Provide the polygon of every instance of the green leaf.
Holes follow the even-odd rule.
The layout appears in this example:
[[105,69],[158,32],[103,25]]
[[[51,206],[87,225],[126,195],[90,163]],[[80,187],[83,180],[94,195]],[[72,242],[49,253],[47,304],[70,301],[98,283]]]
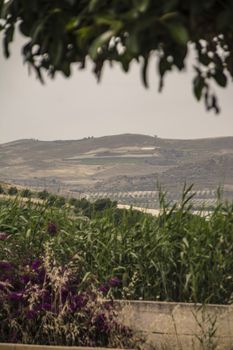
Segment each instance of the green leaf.
[[111,30],[108,30],[102,34],[94,41],[89,50],[89,53],[92,59],[95,60],[98,55],[98,49],[102,47],[105,44],[110,41],[111,38],[115,35],[115,31]]
[[88,6],[90,12],[94,11],[96,8],[100,3],[100,1],[98,0],[91,0],[89,4],[89,8]]
[[95,18],[95,23],[100,26],[101,25],[105,25],[110,27],[111,29],[116,31],[117,32],[119,30],[123,27],[123,23],[119,20],[115,20],[110,16],[99,16]]
[[83,278],[81,282],[81,284],[86,282],[91,276],[92,275],[90,271],[86,273]]
[[80,23],[80,18],[78,17],[73,17],[73,19],[72,17],[68,23],[67,22],[66,29],[67,31],[71,31],[76,29]]
[[203,55],[200,51],[199,53],[199,58],[198,56],[200,63],[201,63],[206,66],[208,66],[211,61],[211,58],[207,55],[209,54],[204,53]]
[[29,228],[26,233],[26,237],[27,239],[30,238],[31,234],[31,229]]
[[121,61],[122,69],[125,71],[123,72],[128,72],[129,70],[131,60],[131,56],[127,54],[123,54],[121,57],[120,63]]
[[61,41],[59,41],[55,44],[54,42],[53,52],[53,56],[54,58],[53,63],[56,67],[57,66],[62,62],[63,50],[63,42]]
[[43,27],[44,23],[42,22],[39,23],[39,24],[35,26],[30,34],[32,41],[32,43],[36,43],[37,39],[39,35],[43,29]]
[[71,65],[67,62],[63,64],[61,69],[63,74],[67,77],[69,77],[71,73],[70,66]]
[[214,73],[213,77],[218,84],[218,85],[222,87],[226,87],[227,85],[227,79],[226,75],[222,72],[223,71],[217,70],[215,74]]
[[183,239],[184,245],[188,248],[189,248],[189,244],[187,239],[185,236]]
[[93,35],[93,28],[90,26],[85,26],[81,28],[75,31],[75,32],[77,39],[77,45],[81,47],[81,48],[86,46],[86,43],[89,38]]
[[171,70],[172,68],[172,62],[170,62],[168,61],[166,56],[160,59],[158,67],[160,76],[159,88],[159,92],[161,92],[163,88],[164,84],[164,76],[166,72]]
[[148,67],[149,57],[146,57],[145,56],[143,65],[142,70],[142,79],[145,87],[148,88],[148,82],[147,75]]
[[138,54],[140,50],[139,45],[138,38],[136,34],[134,33],[129,35],[126,41],[126,46],[128,51],[133,54]]
[[170,22],[172,23],[167,23],[166,25],[172,37],[177,43],[182,45],[186,45],[189,39],[189,35],[187,30],[183,24],[179,22],[173,22],[175,23]]
[[193,91],[194,89],[194,94],[197,100],[199,101],[201,98],[203,89],[205,86],[205,82],[204,78],[198,75],[194,80]]
[[10,54],[9,48],[9,44],[13,41],[14,33],[14,26],[10,26],[10,28],[9,26],[5,32],[4,39],[3,37],[4,54],[6,58],[9,58]]
[[134,0],[134,5],[137,10],[138,11],[142,13],[146,11],[148,9],[150,2],[150,0]]
[[7,17],[9,11],[10,11],[12,4],[13,6],[14,0],[10,0],[7,2],[4,1],[4,4],[1,4],[1,18],[3,18]]

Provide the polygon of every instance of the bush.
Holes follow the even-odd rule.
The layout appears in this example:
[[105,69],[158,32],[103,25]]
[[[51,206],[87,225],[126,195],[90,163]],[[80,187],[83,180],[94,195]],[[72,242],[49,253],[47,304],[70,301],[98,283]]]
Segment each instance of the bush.
[[38,191],[37,195],[39,199],[44,200],[48,199],[48,198],[50,195],[48,191],[44,190],[39,192]]
[[8,194],[11,195],[17,195],[18,193],[18,189],[15,187],[10,187],[8,190]]
[[[23,265],[17,266],[7,261],[0,261],[0,342],[73,346],[84,346],[125,347],[135,348],[135,342],[132,331],[118,322],[116,311],[111,300],[106,301],[104,297],[106,291],[103,286],[95,287],[96,282],[90,275],[81,280],[80,270],[81,262],[78,256],[74,258],[65,266],[57,265],[50,247],[46,244],[46,252],[44,257],[37,258]],[[108,281],[110,286],[114,287],[119,280]]]
[[3,187],[2,186],[1,184],[0,187],[0,194],[4,194],[5,192]]
[[117,207],[117,203],[116,201],[112,201],[108,198],[106,199],[98,199],[93,203],[93,207],[94,211],[103,211],[107,209],[117,208],[115,207]]
[[55,204],[57,207],[62,207],[66,204],[66,200],[65,197],[61,196],[57,196],[57,198]]
[[21,197],[27,198],[31,198],[32,196],[32,191],[28,189],[25,189],[20,192]]

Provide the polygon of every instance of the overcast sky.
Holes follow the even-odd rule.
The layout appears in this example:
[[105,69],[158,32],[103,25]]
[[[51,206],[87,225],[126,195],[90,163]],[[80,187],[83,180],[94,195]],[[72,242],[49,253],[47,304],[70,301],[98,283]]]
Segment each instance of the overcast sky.
[[213,112],[207,113],[202,103],[197,103],[193,97],[191,84],[192,76],[192,69],[183,74],[173,73],[168,76],[165,82],[165,88],[162,94],[158,94],[158,78],[156,74],[155,61],[151,64],[149,77],[150,87],[147,91],[141,83],[139,69],[135,63],[129,74],[124,74],[116,64],[113,68],[106,67],[101,83],[97,84],[90,67],[88,71],[79,71],[74,67],[72,78],[67,79],[60,76],[52,81],[48,80],[45,86],[41,85],[34,75],[28,76],[27,66],[23,66],[20,50],[20,42],[19,39],[12,49],[13,54],[9,61],[0,56],[0,92],[0,106],[1,110],[0,125],[0,143],[23,138],[34,138],[43,140],[66,139],[78,139],[88,136],[98,136],[123,133],[137,133],[155,135],[165,138],[194,138],[224,136],[233,136],[233,84],[226,90],[222,89],[218,90],[222,113],[217,117]]

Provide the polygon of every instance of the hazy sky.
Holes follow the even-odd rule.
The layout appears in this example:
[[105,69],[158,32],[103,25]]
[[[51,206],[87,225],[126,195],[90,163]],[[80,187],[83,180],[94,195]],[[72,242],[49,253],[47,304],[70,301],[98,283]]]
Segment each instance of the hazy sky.
[[88,71],[78,71],[74,66],[72,78],[67,79],[60,76],[54,80],[48,80],[45,86],[41,85],[34,75],[28,76],[27,67],[22,64],[19,41],[13,45],[13,56],[7,61],[0,55],[0,68],[1,72],[0,85],[1,92],[0,97],[1,114],[0,121],[0,143],[23,138],[33,138],[45,140],[64,139],[77,139],[89,136],[98,136],[122,133],[140,133],[169,138],[195,138],[221,136],[233,136],[233,83],[227,90],[219,89],[218,93],[222,109],[222,113],[217,117],[213,112],[207,113],[202,103],[198,103],[193,99],[191,83],[192,70],[185,74],[175,73],[167,76],[163,93],[158,94],[158,78],[156,72],[155,61],[151,64],[149,77],[150,87],[147,91],[141,83],[139,69],[135,63],[129,74],[124,74],[116,64],[113,68],[106,66],[101,83],[97,84],[90,67]]

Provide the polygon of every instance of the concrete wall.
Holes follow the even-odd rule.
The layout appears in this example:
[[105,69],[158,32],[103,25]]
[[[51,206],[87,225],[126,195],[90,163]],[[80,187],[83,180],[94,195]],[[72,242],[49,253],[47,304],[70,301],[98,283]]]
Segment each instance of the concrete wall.
[[[120,313],[119,319],[125,324],[133,328],[145,337],[147,341],[143,349],[164,350],[233,350],[233,306],[215,305],[210,305],[202,306],[198,304],[137,301],[124,302],[119,301],[117,302]],[[101,348],[63,347],[51,346],[20,345],[18,344],[0,344],[0,350],[85,350],[105,350]]]
[[213,305],[202,306],[198,304],[157,302],[135,301],[129,302],[119,302],[121,313],[121,318],[125,324],[132,327],[146,336],[148,344],[152,344],[154,349],[173,350],[177,349],[182,350],[233,350],[233,306]]

